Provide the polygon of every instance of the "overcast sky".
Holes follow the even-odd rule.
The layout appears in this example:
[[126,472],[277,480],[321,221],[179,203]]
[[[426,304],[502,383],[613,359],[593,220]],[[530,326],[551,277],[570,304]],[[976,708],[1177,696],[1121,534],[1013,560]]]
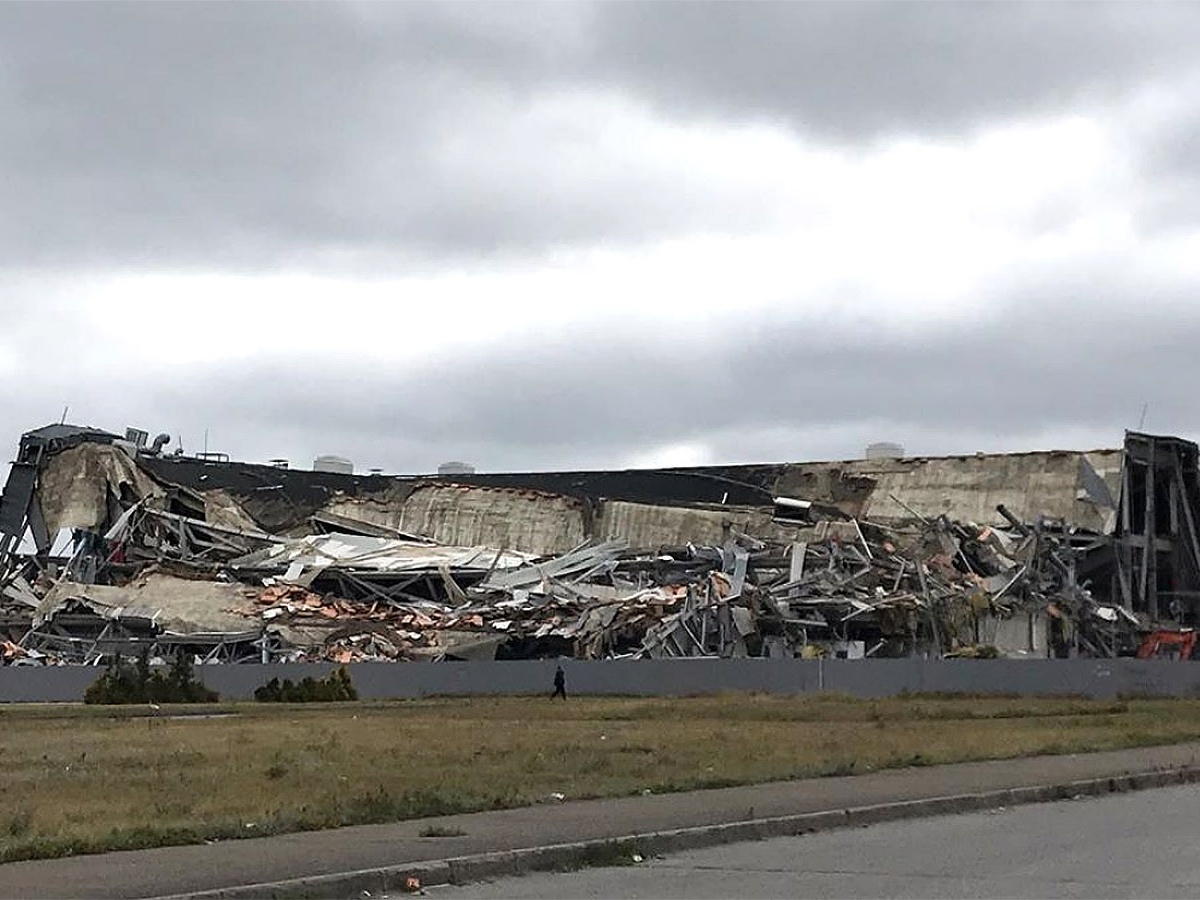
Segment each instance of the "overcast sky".
[[1048,3],[488,3],[484,4],[50,3],[0,5],[0,429],[10,457],[21,432],[60,419],[122,432],[127,424],[169,433],[188,453],[208,448],[253,461],[286,456],[297,468],[328,452],[392,472],[428,472],[447,459],[470,460],[483,471],[855,458],[874,440],[899,441],[913,454],[1120,446],[1124,428],[1200,436],[1200,5]]

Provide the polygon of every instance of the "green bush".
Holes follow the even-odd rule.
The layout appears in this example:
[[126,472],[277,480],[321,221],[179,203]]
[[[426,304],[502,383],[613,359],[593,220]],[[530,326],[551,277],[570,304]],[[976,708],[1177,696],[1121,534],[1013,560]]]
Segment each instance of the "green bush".
[[183,652],[178,653],[167,671],[152,671],[149,662],[148,651],[144,651],[133,666],[114,656],[103,674],[85,691],[84,700],[86,704],[193,703],[216,702],[220,695],[194,678],[190,654]]
[[289,678],[280,682],[278,678],[274,678],[254,691],[255,699],[260,702],[282,702],[291,703],[353,701],[359,698],[348,671],[343,665],[325,678],[317,680],[307,676],[294,684]]

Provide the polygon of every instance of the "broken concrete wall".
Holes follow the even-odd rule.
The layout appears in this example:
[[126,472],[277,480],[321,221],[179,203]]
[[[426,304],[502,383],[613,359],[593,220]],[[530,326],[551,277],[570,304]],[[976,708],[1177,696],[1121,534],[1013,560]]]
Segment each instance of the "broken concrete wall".
[[958,520],[997,525],[1005,524],[995,509],[1001,503],[1024,521],[1034,521],[1041,516],[1059,518],[1092,531],[1110,534],[1115,524],[1115,499],[1119,496],[1123,450],[1116,449],[1087,452],[1059,451],[930,458],[857,460],[835,463],[803,463],[783,466],[776,487],[777,493],[833,505],[853,517],[882,520],[910,517],[906,506],[927,518],[949,513]]
[[260,529],[260,524],[248,514],[242,504],[227,491],[222,488],[203,492],[205,521],[223,527],[241,530],[256,531]]
[[709,545],[722,544],[726,524],[741,530],[750,530],[755,522],[770,518],[748,509],[716,510],[658,506],[620,501],[610,501],[602,504],[597,520],[598,536],[606,540],[619,539],[627,540],[631,546],[646,548],[684,545],[690,542]]
[[622,501],[607,501],[601,504],[597,516],[594,537],[605,540],[621,539],[638,548],[677,547],[688,544],[721,545],[727,537],[726,527],[763,540],[792,541],[797,533],[796,527],[776,524],[772,518],[772,510],[743,507],[682,507],[660,506]]
[[621,501],[602,501],[589,508],[582,500],[549,493],[457,485],[429,484],[406,493],[401,501],[383,496],[337,499],[326,508],[328,512],[457,545],[503,547],[538,554],[561,554],[589,538],[627,541],[631,546],[647,548],[696,544],[721,544],[726,537],[726,526],[763,539],[792,540],[796,529],[773,523],[770,510],[741,507],[709,508],[671,507]]
[[53,535],[62,528],[98,530],[107,523],[110,515],[109,497],[126,498],[131,502],[142,498],[166,496],[164,490],[121,449],[107,444],[84,443],[49,458],[40,469],[37,495],[49,533]]
[[539,492],[449,484],[431,483],[418,486],[397,502],[386,495],[337,498],[326,507],[329,512],[433,539],[441,543],[459,546],[489,546],[539,554],[562,553],[583,542],[586,538],[584,502],[577,499]]

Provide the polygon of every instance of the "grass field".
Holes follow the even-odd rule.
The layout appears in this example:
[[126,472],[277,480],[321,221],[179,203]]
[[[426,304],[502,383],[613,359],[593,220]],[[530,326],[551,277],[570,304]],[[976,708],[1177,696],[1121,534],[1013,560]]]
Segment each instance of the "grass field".
[[443,699],[404,702],[293,706],[238,704],[174,709],[0,706],[0,861],[333,827],[545,802],[558,793],[569,799],[667,791],[959,761],[1120,748],[1200,739],[1200,701],[910,697],[872,702],[832,696],[783,697],[726,695],[684,699],[578,698],[558,705],[543,698]]

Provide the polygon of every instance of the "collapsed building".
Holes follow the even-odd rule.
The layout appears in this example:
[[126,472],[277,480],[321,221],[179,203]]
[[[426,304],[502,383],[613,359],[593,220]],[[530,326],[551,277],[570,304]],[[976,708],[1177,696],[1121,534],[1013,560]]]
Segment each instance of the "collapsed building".
[[1200,596],[1200,473],[1197,446],[1187,440],[1129,432],[1119,449],[592,472],[479,474],[466,467],[438,476],[391,476],[231,462],[221,454],[165,454],[166,438],[57,424],[25,433],[0,500],[0,637],[5,663],[86,663],[145,652],[164,658],[184,651],[205,662],[661,657],[1121,656],[1135,653],[1149,634],[1195,627]]

